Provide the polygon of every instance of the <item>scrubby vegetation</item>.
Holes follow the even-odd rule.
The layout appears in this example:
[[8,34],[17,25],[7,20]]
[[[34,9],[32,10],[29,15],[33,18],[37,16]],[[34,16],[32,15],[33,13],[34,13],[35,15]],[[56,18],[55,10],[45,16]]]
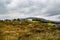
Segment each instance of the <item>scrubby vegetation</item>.
[[18,19],[10,20],[6,19],[8,20],[0,20],[0,40],[60,40],[60,24],[58,24],[50,22],[46,22],[39,20],[35,19],[31,20],[33,21],[25,19],[23,20]]

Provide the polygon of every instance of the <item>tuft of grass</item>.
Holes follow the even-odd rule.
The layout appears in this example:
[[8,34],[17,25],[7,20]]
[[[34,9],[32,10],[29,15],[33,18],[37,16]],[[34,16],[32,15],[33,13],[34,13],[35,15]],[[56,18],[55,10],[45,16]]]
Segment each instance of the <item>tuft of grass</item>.
[[53,23],[47,23],[47,25],[52,26],[56,24]]

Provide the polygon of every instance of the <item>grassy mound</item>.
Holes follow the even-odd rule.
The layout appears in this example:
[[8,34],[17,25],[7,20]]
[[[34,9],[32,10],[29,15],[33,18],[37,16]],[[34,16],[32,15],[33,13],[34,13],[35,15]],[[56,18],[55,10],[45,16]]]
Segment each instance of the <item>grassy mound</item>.
[[15,20],[3,20],[5,21],[1,20],[0,21],[0,40],[60,40],[60,24],[57,24],[49,22],[36,21],[26,20],[21,20],[17,19],[19,20],[13,19]]

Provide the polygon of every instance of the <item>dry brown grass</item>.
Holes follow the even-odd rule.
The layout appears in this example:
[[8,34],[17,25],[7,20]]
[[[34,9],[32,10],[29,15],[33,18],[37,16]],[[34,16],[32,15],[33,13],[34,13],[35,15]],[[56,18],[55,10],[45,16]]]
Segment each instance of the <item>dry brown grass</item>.
[[35,21],[37,22],[29,21],[2,21],[4,22],[0,22],[0,40],[60,40],[60,30],[55,30],[50,28],[54,27],[55,24],[51,23],[46,23]]

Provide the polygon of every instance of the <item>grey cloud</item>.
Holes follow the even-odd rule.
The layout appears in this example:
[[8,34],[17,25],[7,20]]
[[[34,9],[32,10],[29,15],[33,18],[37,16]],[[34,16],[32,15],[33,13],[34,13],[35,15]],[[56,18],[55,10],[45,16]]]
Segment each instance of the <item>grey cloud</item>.
[[[24,14],[26,16],[37,16],[50,17],[57,15],[60,15],[60,0],[0,0],[0,14],[4,14],[2,15],[6,14],[7,16],[8,12],[10,14],[14,13],[18,14],[16,13],[21,14],[19,16],[23,15],[24,18]],[[11,16],[13,16],[12,14]],[[18,16],[17,14],[16,16]]]
[[45,13],[50,14],[48,16],[60,15],[60,2],[56,2],[52,4],[54,5],[52,7],[54,8],[48,8],[47,12]]
[[0,14],[6,14],[8,11],[7,7],[6,9],[7,4],[11,3],[7,0],[0,0]]
[[19,4],[18,8],[17,6],[17,11],[21,13],[21,12],[27,15],[29,14],[34,15],[35,15],[35,13],[36,11],[38,16],[38,14],[42,14],[41,11],[41,10],[47,6],[48,5],[43,4],[39,2],[38,3],[30,2],[29,0],[29,4],[24,4],[26,3]]

